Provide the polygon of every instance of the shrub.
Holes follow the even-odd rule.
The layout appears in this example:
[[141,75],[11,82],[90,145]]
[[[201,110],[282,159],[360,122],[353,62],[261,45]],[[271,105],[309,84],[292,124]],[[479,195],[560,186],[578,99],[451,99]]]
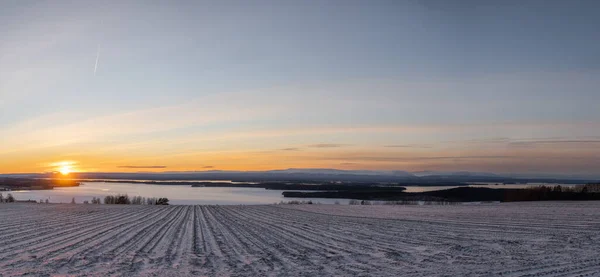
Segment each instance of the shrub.
[[145,204],[150,205],[156,205],[157,199],[155,198],[149,198],[151,197],[147,198],[147,203]]
[[143,204],[142,200],[144,199],[140,196],[136,196],[131,198],[131,204],[136,205],[141,205]]
[[11,196],[13,195],[9,193],[7,196],[5,203],[6,202],[10,203],[15,202],[15,200],[13,196]]
[[113,204],[115,203],[114,198],[116,197],[112,196],[108,195],[110,196],[105,196],[104,200],[104,204]]
[[123,194],[125,195],[117,195],[115,200],[115,204],[131,204],[130,200],[127,194]]
[[169,205],[168,202],[169,202],[168,198],[159,198],[156,203],[156,205]]
[[287,204],[292,205],[309,204],[319,204],[315,202],[312,202],[312,200],[306,201],[305,201],[292,200],[287,202],[281,201],[278,203],[282,205]]
[[353,199],[349,201],[349,205],[360,205],[360,202],[357,200]]

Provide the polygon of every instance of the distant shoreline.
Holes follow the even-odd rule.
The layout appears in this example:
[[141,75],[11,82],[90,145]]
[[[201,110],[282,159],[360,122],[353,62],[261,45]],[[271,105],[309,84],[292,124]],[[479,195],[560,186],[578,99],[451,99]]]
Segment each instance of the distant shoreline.
[[339,191],[324,191],[310,192],[284,191],[282,194],[287,198],[317,198],[350,199],[380,201],[422,201],[445,202],[506,202],[529,201],[579,201],[600,200],[600,185],[594,184],[583,185],[579,188],[570,188],[558,186],[545,186],[519,189],[471,187],[461,187],[431,191],[419,192],[389,191],[375,189],[362,191],[343,190]]

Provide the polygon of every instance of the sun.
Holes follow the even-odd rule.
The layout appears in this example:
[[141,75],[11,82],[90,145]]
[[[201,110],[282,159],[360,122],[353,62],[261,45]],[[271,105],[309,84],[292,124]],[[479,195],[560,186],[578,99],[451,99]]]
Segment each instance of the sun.
[[63,161],[59,162],[51,163],[50,166],[53,167],[54,171],[55,172],[59,173],[64,176],[70,175],[69,174],[77,171],[76,168],[77,162],[71,161]]
[[69,175],[67,174],[71,173],[72,169],[70,165],[62,165],[61,167],[60,165],[59,172],[63,175]]

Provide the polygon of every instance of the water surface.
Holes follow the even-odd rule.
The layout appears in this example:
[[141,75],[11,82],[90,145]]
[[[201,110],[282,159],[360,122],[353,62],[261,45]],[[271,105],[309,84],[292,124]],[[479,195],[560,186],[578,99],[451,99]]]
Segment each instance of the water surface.
[[[184,182],[180,185],[166,185],[146,184],[121,182],[117,183],[109,182],[83,182],[81,186],[77,187],[56,188],[52,190],[14,191],[10,192],[18,200],[28,200],[43,201],[47,199],[53,203],[70,203],[74,197],[77,203],[89,201],[94,197],[102,198],[108,195],[125,194],[131,196],[154,197],[165,197],[169,199],[171,204],[189,205],[194,204],[214,205],[261,204],[270,204],[293,200],[306,201],[310,200],[325,204],[332,204],[336,202],[346,205],[350,199],[303,198],[283,198],[281,190],[268,190],[261,188],[204,187],[192,187]],[[533,186],[546,185],[554,186],[559,184],[513,184],[507,185],[483,184],[469,185],[475,187],[504,188],[525,188]],[[421,192],[455,188],[446,186],[406,186],[406,192]],[[570,185],[560,184],[564,186]]]
[[102,198],[108,195],[125,194],[131,196],[154,197],[165,197],[169,199],[171,204],[179,204],[183,205],[198,204],[211,205],[215,204],[222,205],[253,204],[273,204],[282,201],[290,201],[294,200],[305,201],[311,200],[325,204],[332,204],[338,201],[343,204],[348,202],[348,199],[296,198],[283,198],[281,190],[268,190],[261,188],[206,187],[192,187],[188,184],[176,185],[161,185],[151,184],[129,183],[95,182],[84,182],[78,187],[74,187],[56,188],[52,190],[10,191],[17,200],[34,200],[38,201],[47,199],[53,203],[70,203],[73,197],[78,204],[84,201],[89,201],[94,197]]

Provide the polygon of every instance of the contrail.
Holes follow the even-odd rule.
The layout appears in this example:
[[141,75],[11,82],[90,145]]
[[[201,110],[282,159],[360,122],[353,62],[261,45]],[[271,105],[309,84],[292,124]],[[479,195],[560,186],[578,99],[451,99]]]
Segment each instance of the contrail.
[[97,55],[95,63],[94,72],[94,76],[96,76],[96,75],[98,64],[100,52],[100,44],[98,44],[97,51]]

